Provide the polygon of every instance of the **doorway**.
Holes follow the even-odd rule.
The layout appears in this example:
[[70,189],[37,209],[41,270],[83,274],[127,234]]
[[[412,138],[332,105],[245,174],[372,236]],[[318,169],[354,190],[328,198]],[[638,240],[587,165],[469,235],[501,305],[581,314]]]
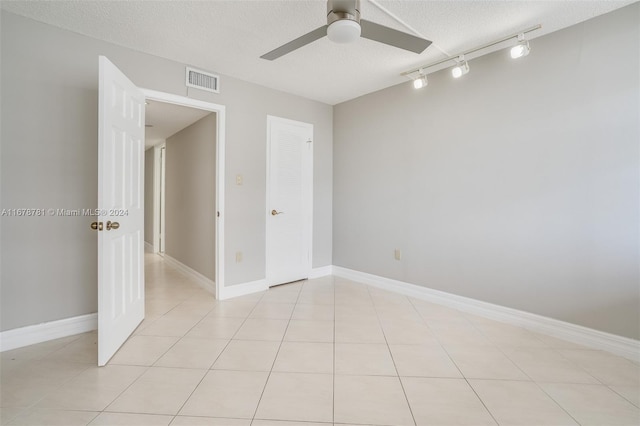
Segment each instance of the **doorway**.
[[[224,231],[224,172],[225,112],[224,106],[180,96],[146,89],[142,90],[148,102],[185,107],[201,112],[203,119],[211,115],[214,122],[215,142],[215,173],[209,178],[214,180],[215,196],[215,204],[213,210],[202,212],[213,218],[212,223],[215,237],[214,246],[215,259],[210,259],[214,264],[213,282],[213,290],[217,299],[221,299],[224,276]],[[167,160],[171,155],[170,148],[167,148],[167,140],[163,140],[154,147],[154,163],[159,167],[154,167],[154,182],[153,189],[156,195],[154,199],[153,230],[153,250],[165,254],[165,260],[170,259],[166,254],[167,218],[171,212],[166,212],[167,199],[166,194],[166,180]]]

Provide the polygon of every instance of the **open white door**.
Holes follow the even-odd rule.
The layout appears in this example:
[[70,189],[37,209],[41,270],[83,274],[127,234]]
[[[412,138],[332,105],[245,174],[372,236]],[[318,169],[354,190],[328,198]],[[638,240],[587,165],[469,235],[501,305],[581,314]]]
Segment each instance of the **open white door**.
[[311,268],[312,205],[313,163],[313,125],[268,115],[267,160],[267,171],[266,278],[270,286],[308,278]]
[[99,56],[99,136],[98,227],[98,365],[105,365],[144,318],[144,248],[143,243],[144,199],[144,166],[145,96],[122,72],[105,57]]

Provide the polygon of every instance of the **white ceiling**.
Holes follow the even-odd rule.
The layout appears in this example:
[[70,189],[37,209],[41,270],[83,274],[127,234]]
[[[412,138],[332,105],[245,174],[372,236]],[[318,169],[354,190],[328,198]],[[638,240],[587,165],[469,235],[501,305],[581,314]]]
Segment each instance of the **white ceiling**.
[[[635,0],[575,1],[570,0],[540,1],[412,1],[362,0],[361,12],[362,18],[431,39],[434,43],[420,55],[364,39],[350,45],[334,45],[326,37],[274,61],[265,61],[259,56],[326,23],[326,2],[322,0],[227,1],[10,1],[2,0],[2,9],[83,34],[127,47],[330,104],[336,104],[405,81],[399,73],[480,45],[540,23],[544,28],[530,34],[533,38],[558,30],[629,4]],[[220,84],[224,91],[224,78]]]
[[145,110],[145,122],[147,126],[145,130],[145,148],[158,144],[188,126],[194,123],[205,116],[212,113],[211,111],[202,110],[173,104],[153,101],[148,101]]

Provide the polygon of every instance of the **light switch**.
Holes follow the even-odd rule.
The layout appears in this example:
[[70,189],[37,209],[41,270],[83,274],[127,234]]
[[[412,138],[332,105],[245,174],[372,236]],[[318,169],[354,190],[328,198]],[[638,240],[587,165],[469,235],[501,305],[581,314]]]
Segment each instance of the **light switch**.
[[238,263],[242,262],[243,258],[243,253],[241,251],[237,251],[239,252],[236,252],[236,263]]
[[396,249],[395,248],[394,255],[395,260],[401,260],[401,251],[402,250]]
[[236,176],[236,185],[243,185],[243,175],[239,174],[237,175]]

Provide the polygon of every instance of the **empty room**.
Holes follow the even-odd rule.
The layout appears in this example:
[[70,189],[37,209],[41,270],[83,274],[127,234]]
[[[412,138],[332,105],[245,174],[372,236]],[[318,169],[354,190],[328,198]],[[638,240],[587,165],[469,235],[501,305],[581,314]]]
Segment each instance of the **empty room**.
[[0,425],[420,426],[427,425],[640,425],[640,3],[633,1],[450,1],[406,0],[1,1],[0,14]]

